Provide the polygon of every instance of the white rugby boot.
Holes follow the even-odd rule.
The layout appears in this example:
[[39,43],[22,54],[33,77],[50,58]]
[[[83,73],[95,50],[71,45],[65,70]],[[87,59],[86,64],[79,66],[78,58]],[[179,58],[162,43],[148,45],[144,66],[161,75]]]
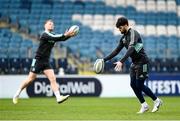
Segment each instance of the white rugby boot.
[[139,112],[136,113],[138,114],[142,114],[148,111],[149,109],[149,107],[147,103],[145,101],[142,105],[141,103],[141,110],[140,108]]
[[18,96],[14,96],[13,99],[13,104],[17,104],[18,102],[19,97]]
[[161,106],[162,106],[163,102],[161,99],[157,98],[154,102],[154,106],[152,111],[150,112],[154,112],[153,113],[158,111]]
[[59,104],[62,103],[67,100],[70,95],[66,95],[64,96],[59,96],[61,97],[57,99],[57,101]]

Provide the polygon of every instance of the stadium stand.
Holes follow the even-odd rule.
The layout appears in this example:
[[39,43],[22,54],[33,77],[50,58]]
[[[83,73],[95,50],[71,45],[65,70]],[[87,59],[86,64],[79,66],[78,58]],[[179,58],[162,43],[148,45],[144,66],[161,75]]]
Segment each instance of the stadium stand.
[[[167,73],[169,72],[173,73],[180,72],[180,0],[0,0],[0,68],[1,74],[14,74],[21,73],[23,74],[28,73],[29,66],[34,53],[37,47],[37,38],[43,30],[43,24],[46,19],[52,18],[56,24],[55,31],[62,33],[69,27],[74,24],[80,25],[80,32],[78,36],[67,42],[61,43],[62,46],[67,48],[68,52],[74,55],[78,55],[79,62],[90,60],[91,64],[96,60],[94,59],[103,57],[112,51],[112,48],[115,48],[120,37],[119,33],[115,27],[115,22],[119,16],[127,16],[130,20],[130,25],[138,30],[143,36],[145,48],[150,57],[152,69],[150,70],[153,72]],[[73,73],[78,73],[78,69],[68,66],[68,56],[64,58],[58,58],[52,57],[51,61],[53,68],[57,70],[62,67],[67,71],[64,72],[71,73],[71,68]],[[112,63],[108,62],[106,65],[106,73],[114,73]],[[129,62],[127,62],[123,72],[128,72]],[[121,57],[125,51],[124,51],[117,57]],[[16,31],[12,30],[16,27]],[[26,36],[23,36],[25,32]]]

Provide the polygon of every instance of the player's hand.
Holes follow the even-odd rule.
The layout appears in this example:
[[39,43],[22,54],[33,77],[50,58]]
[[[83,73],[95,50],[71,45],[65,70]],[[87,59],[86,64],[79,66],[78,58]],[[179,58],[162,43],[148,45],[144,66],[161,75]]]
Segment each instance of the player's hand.
[[114,70],[119,72],[122,71],[123,62],[122,64],[120,61],[116,61],[118,62],[113,63],[117,65],[115,66]]
[[75,32],[74,31],[70,31],[66,30],[64,34],[64,36],[71,37],[75,36]]

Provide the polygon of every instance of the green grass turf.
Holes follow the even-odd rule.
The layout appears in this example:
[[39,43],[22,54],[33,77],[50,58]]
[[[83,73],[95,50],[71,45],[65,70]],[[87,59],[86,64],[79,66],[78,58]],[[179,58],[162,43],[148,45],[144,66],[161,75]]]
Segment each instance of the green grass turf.
[[36,98],[24,99],[20,99],[18,104],[16,105],[12,104],[12,100],[10,99],[0,99],[0,120],[180,120],[180,97],[161,97],[164,103],[160,110],[156,113],[152,113],[150,112],[153,106],[153,102],[149,99],[151,98],[146,98],[147,101],[150,106],[150,110],[144,114],[136,114],[140,107],[140,105],[136,98],[90,98],[92,97],[86,98],[80,98],[70,97],[67,101],[62,104],[58,104],[55,102],[55,98]]

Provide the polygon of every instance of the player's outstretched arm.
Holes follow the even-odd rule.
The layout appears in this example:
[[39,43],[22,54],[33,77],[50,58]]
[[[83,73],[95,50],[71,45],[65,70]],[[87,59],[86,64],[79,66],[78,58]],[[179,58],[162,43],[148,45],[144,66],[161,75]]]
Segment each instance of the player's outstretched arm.
[[53,34],[49,32],[45,31],[45,33],[40,37],[44,38],[55,41],[64,41],[70,38],[71,37],[75,36],[75,32],[71,31],[67,31],[63,34]]
[[117,47],[116,46],[116,50],[115,48],[112,53],[107,56],[103,59],[105,62],[111,59],[117,55],[122,49],[124,46],[121,40],[120,41]]

